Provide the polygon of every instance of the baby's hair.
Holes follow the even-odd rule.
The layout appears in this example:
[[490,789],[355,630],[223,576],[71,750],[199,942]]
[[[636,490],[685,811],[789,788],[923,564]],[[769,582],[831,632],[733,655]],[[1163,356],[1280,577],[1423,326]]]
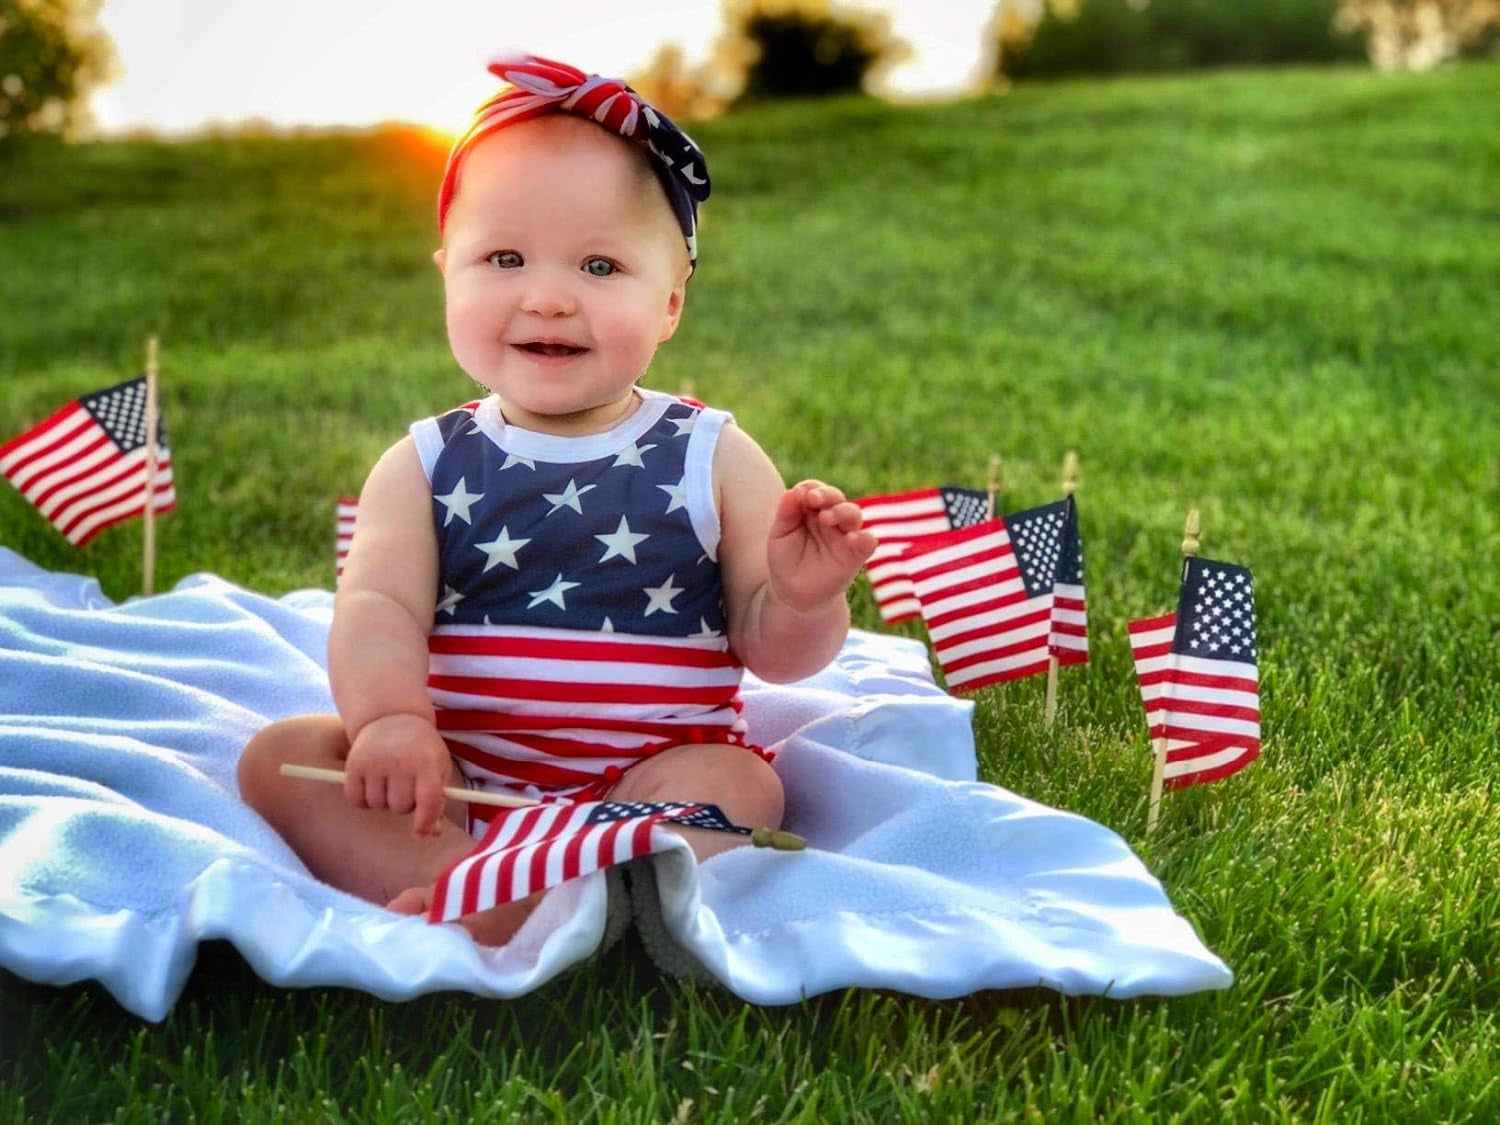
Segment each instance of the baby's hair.
[[498,59],[488,69],[511,86],[485,102],[450,152],[438,198],[438,225],[442,231],[467,154],[484,138],[511,126],[547,115],[576,116],[630,142],[649,155],[648,164],[661,187],[684,240],[691,275],[697,260],[697,206],[708,198],[711,190],[705,156],[689,136],[622,81],[586,74],[566,64],[530,55]]

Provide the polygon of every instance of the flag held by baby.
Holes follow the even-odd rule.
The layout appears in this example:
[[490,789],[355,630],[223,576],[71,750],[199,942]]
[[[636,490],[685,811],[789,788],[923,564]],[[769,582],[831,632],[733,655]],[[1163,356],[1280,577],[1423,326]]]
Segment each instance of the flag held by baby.
[[654,830],[664,823],[749,835],[752,830],[732,824],[714,804],[604,801],[542,803],[496,815],[476,849],[440,875],[429,911],[429,922],[445,922],[520,899],[572,879],[672,847],[671,838]]

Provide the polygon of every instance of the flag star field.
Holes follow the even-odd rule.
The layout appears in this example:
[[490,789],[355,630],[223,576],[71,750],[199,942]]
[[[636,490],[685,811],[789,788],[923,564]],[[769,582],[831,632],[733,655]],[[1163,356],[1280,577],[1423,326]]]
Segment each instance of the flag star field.
[[1181,623],[1174,641],[1174,650],[1180,654],[1208,658],[1230,658],[1245,663],[1256,664],[1257,650],[1253,598],[1253,582],[1249,571],[1242,567],[1192,558],[1187,568],[1183,589],[1184,612],[1180,612]]
[[1051,590],[1061,554],[1061,541],[1066,515],[1062,504],[1053,504],[1006,516],[1006,522],[1027,593],[1032,595]]
[[[146,438],[146,388],[144,380],[138,379],[80,398],[81,403],[125,455],[145,445]],[[166,443],[165,430],[158,424],[159,441]]]
[[939,490],[944,507],[949,528],[954,529],[967,527],[982,521],[988,517],[988,495],[981,491],[951,486],[946,486]]

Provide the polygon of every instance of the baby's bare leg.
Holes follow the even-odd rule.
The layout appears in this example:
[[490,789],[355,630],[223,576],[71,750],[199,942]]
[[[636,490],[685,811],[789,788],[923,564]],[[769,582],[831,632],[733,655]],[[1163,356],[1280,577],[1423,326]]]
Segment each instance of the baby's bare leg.
[[[784,811],[784,796],[780,780],[769,764],[748,749],[720,744],[697,744],[672,747],[630,768],[609,794],[610,799],[624,801],[674,801],[716,804],[731,822],[748,827],[780,827]],[[748,837],[703,829],[673,828],[688,840],[699,861],[748,842]]]
[[[318,879],[382,906],[414,886],[430,886],[442,871],[473,849],[475,843],[465,828],[465,810],[461,802],[449,801],[435,837],[414,837],[409,815],[354,808],[345,798],[341,787],[281,776],[280,767],[284,762],[342,770],[350,746],[337,716],[299,716],[278,722],[260,732],[247,747],[238,766],[241,796],[272,825]],[[449,784],[463,784],[454,765]]]
[[[409,815],[352,807],[339,787],[281,776],[279,767],[285,762],[342,770],[350,749],[337,716],[301,716],[273,724],[256,736],[245,750],[238,768],[242,797],[268,821],[319,879],[397,912],[412,915],[426,915],[439,875],[477,846],[467,830],[464,803],[449,800],[436,837],[414,837]],[[482,944],[502,945],[516,932],[541,899],[538,895],[462,918],[458,921]],[[464,782],[455,764],[448,783],[461,786]]]

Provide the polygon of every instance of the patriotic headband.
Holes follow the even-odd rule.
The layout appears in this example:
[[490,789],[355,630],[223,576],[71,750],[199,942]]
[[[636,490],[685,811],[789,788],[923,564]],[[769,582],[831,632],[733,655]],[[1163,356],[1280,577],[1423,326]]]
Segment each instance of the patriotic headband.
[[696,206],[709,197],[710,186],[704,153],[671,120],[643,100],[621,80],[588,75],[571,66],[535,56],[523,55],[498,59],[487,68],[511,86],[480,106],[472,123],[451,149],[438,198],[438,220],[440,232],[457,188],[461,166],[469,151],[482,139],[510,125],[553,112],[567,112],[595,122],[626,139],[643,145],[653,157],[652,165],[685,237],[691,268],[697,266]]

